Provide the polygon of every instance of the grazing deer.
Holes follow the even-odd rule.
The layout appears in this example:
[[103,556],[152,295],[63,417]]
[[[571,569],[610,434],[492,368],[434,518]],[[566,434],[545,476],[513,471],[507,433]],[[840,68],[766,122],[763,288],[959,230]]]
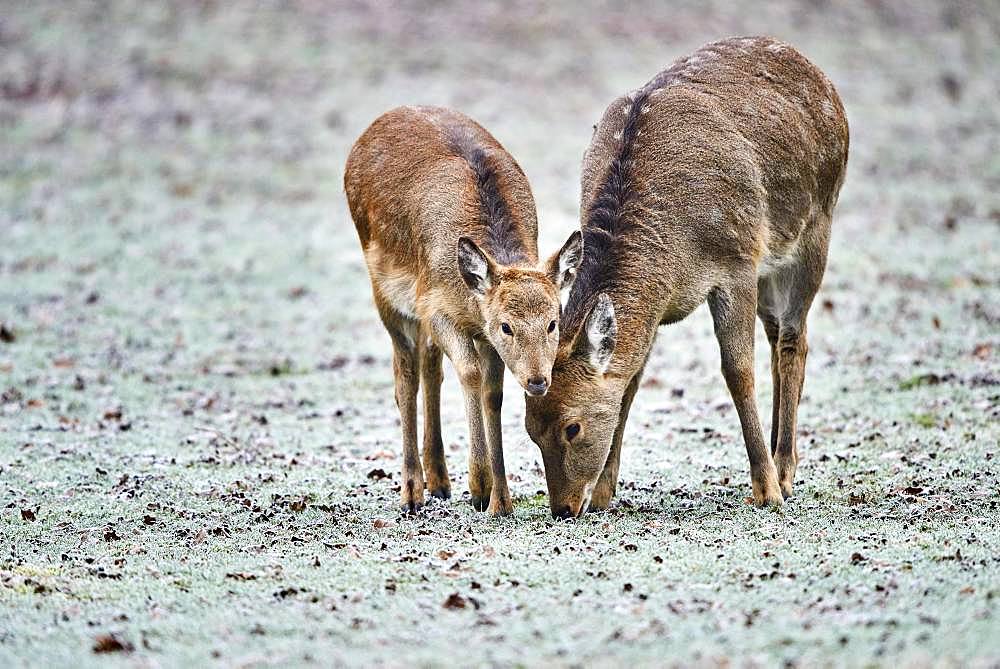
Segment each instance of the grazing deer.
[[[503,459],[500,418],[504,364],[530,396],[546,394],[559,339],[560,294],[570,288],[582,254],[582,239],[578,230],[543,266],[538,264],[536,210],[528,182],[519,165],[487,131],[466,116],[440,107],[401,107],[383,114],[358,138],[347,160],[344,183],[349,206],[364,252],[378,312],[392,340],[396,400],[401,417],[403,442],[402,507],[411,512],[423,505],[425,482],[432,497],[450,498],[450,487],[440,429],[440,395],[442,350],[454,364],[463,387],[470,438],[470,490],[474,507],[499,516],[513,512]],[[424,405],[423,467],[417,449],[416,394],[422,380]]]
[[[845,173],[849,138],[844,110],[836,91],[824,74],[791,46],[766,37],[727,39],[706,45],[672,65],[639,90],[619,98],[605,111],[583,160],[581,213],[585,253],[561,319],[561,339],[550,394],[527,399],[526,428],[542,452],[552,514],[564,518],[607,507],[616,489],[623,430],[659,325],[677,323],[707,299],[721,353],[722,372],[738,413],[750,462],[753,502],[777,508],[790,493],[797,464],[796,419],[806,360],[806,316],[824,274],[833,211]],[[755,402],[753,354],[755,314],[762,320],[770,344],[774,393],[770,449],[765,444]]]

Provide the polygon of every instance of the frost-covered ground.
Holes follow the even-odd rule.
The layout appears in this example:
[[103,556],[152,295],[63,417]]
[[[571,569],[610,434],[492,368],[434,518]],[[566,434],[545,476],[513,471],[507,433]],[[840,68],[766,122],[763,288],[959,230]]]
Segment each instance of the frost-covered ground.
[[[1000,661],[1000,195],[1000,9],[993,3],[808,2],[735,8],[728,2],[630,3],[627,10],[591,3],[375,3],[75,2],[5,2],[0,24],[0,665],[446,665],[795,665],[996,666]],[[366,274],[341,191],[341,168],[352,140],[382,111],[401,103],[447,104],[471,114],[494,132],[525,168],[538,200],[544,251],[552,250],[576,223],[579,160],[604,105],[703,42],[729,34],[771,33],[796,44],[835,80],[852,126],[851,164],[838,212],[827,280],[811,316],[811,352],[800,418],[802,458],[795,496],[779,515],[748,508],[749,470],[705,309],[661,333],[626,435],[620,499],[610,511],[569,523],[550,520],[538,453],[523,431],[523,399],[508,386],[504,424],[515,516],[493,521],[467,504],[465,429],[456,383],[446,376],[444,420],[455,498],[407,519],[396,512],[400,461],[388,341],[372,308]],[[770,416],[769,363],[758,341],[761,415]]]

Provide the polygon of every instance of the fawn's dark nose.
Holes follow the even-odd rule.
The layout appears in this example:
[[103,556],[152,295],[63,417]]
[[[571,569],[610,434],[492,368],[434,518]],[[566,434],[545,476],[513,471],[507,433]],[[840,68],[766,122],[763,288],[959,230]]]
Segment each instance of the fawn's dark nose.
[[527,390],[529,394],[536,396],[544,395],[548,387],[548,381],[543,377],[533,377],[528,379],[527,386]]
[[552,511],[553,513],[553,517],[559,519],[570,519],[575,517],[575,515],[568,505]]

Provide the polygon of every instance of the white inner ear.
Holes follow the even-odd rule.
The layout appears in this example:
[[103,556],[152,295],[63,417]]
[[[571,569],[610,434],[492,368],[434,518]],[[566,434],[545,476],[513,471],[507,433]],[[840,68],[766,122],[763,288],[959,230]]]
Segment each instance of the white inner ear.
[[562,262],[560,262],[560,274],[561,280],[559,285],[560,291],[560,301],[562,308],[565,308],[568,301],[576,274],[576,267],[571,267],[564,270],[563,267]]
[[558,260],[558,272],[560,287],[568,283],[572,283],[581,260],[582,246],[579,240],[569,248],[564,249],[560,254]]
[[589,316],[586,325],[586,334],[588,342],[590,365],[602,375],[607,369],[610,363],[616,343],[617,327],[613,305],[608,298],[602,297]]
[[488,268],[486,260],[483,256],[471,249],[461,245],[458,251],[462,267],[466,273],[475,277],[477,285],[474,289],[483,294],[490,286]]

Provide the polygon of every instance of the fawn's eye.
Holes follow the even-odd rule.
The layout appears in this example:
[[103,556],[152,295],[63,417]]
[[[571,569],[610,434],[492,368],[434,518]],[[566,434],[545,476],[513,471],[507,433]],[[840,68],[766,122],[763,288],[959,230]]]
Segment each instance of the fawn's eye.
[[505,323],[501,323],[501,328],[502,332],[506,335],[511,336],[513,335],[513,331],[509,324]]
[[566,426],[565,433],[567,441],[571,441],[580,433],[581,427],[579,423],[574,422]]
[[554,331],[556,327],[556,321],[554,320],[549,323],[547,331],[550,333],[554,332]]

